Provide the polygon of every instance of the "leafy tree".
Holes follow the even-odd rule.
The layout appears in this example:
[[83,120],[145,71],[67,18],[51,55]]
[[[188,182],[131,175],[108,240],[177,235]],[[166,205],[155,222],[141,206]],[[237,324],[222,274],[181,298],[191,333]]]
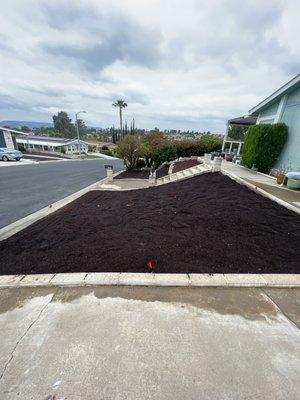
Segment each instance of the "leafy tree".
[[82,137],[86,135],[87,131],[88,128],[86,127],[85,122],[81,119],[77,119],[78,127],[80,135],[80,137]]
[[147,167],[151,167],[153,163],[153,155],[155,151],[162,147],[166,144],[166,139],[164,135],[162,133],[158,132],[154,132],[144,136],[143,140],[144,146],[144,155]]
[[34,129],[34,133],[37,135],[51,137],[62,137],[62,134],[54,129],[55,128],[44,127],[40,127],[42,128],[36,128]]
[[123,129],[122,112],[122,110],[126,108],[128,105],[124,100],[120,99],[111,105],[114,106],[112,107],[119,108],[119,112],[120,126],[121,134],[122,136]]
[[201,141],[204,147],[204,152],[208,152],[207,153],[214,151],[217,151],[221,149],[222,147],[222,138],[218,137],[220,136],[210,134],[206,134],[201,137]]
[[278,123],[276,124],[262,124],[250,126],[247,132],[242,154],[242,164],[250,168],[255,167],[262,172],[268,172],[277,160],[287,139],[288,133],[288,127],[283,123]]
[[204,145],[201,139],[199,140],[190,140],[172,141],[173,144],[176,148],[177,156],[179,157],[183,157],[200,156],[204,154],[205,150]]
[[58,132],[67,138],[72,138],[76,136],[76,132],[74,124],[72,124],[72,120],[71,119],[66,112],[62,111],[61,111],[57,113],[59,114],[53,116],[53,118],[54,130]]
[[29,127],[24,125],[25,126],[21,126],[21,131],[27,133],[31,132],[30,128]]
[[143,157],[144,149],[142,141],[140,137],[136,135],[127,135],[124,139],[118,142],[117,147],[117,155],[124,160],[125,165],[128,171],[129,170],[135,169],[139,158]]

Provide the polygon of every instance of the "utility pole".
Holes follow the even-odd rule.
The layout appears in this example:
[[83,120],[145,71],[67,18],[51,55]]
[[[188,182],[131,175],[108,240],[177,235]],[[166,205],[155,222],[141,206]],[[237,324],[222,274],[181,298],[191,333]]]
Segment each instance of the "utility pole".
[[78,120],[78,115],[81,113],[86,113],[86,111],[80,111],[75,114],[76,124],[77,134],[78,146],[79,158],[81,158],[81,154],[80,137],[79,131]]

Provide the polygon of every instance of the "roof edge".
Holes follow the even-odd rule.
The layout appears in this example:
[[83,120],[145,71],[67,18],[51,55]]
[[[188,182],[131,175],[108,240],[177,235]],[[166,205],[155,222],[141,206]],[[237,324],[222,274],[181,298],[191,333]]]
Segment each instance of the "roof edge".
[[298,83],[300,83],[300,73],[297,75],[285,84],[282,86],[269,96],[259,103],[254,107],[248,111],[248,114],[251,115],[256,112],[258,111],[269,103],[274,100],[278,97],[284,94],[292,87]]

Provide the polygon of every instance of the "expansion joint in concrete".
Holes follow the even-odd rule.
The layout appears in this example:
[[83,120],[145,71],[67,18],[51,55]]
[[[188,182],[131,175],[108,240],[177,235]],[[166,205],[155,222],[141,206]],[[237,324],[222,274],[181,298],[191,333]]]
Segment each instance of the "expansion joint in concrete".
[[31,322],[25,331],[15,345],[12,351],[11,352],[9,360],[5,363],[4,367],[0,375],[0,381],[2,380],[10,364],[14,358],[14,355],[19,345],[26,336],[31,329],[37,322],[40,318],[47,307],[51,302],[53,298],[54,294],[52,294],[50,299],[42,308],[33,322]]
[[264,294],[267,298],[275,307],[291,324],[299,330],[300,330],[300,327],[286,314],[274,300],[270,295],[266,293],[267,292],[263,289],[261,289]]

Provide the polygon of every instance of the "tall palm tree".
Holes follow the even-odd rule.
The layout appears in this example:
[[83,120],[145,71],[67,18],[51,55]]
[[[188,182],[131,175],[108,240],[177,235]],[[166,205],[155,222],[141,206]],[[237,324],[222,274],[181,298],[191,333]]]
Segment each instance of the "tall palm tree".
[[123,130],[122,115],[122,110],[128,106],[126,102],[124,100],[120,99],[121,100],[118,100],[114,103],[111,105],[117,108],[119,108],[120,127],[121,133],[121,137],[122,135]]

